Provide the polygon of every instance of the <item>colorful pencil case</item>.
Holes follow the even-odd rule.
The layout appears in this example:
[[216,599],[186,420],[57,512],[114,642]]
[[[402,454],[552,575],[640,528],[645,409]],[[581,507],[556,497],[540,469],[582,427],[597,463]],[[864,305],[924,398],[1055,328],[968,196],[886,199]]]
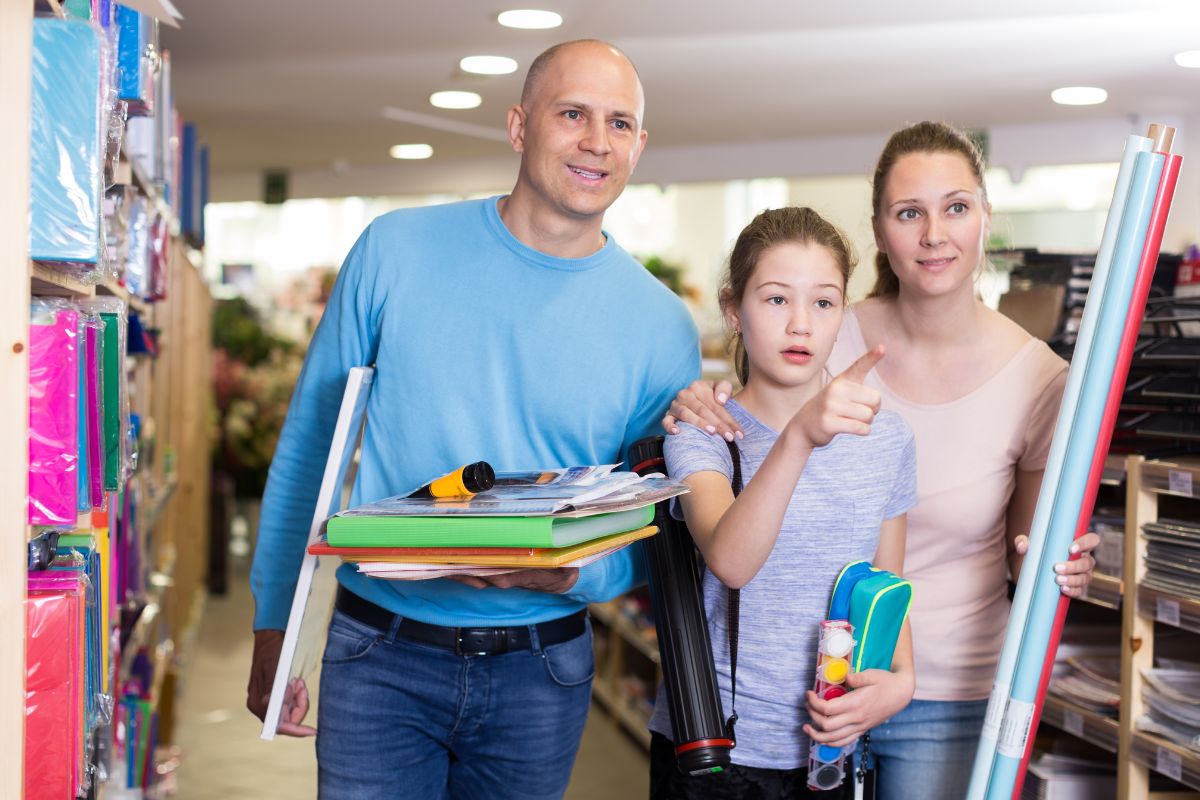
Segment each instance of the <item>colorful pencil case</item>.
[[869,669],[890,670],[897,640],[911,604],[913,587],[910,582],[886,570],[877,569],[864,560],[846,565],[835,582],[830,604],[829,619],[848,620],[853,627],[858,643],[853,656],[853,671],[858,672]]

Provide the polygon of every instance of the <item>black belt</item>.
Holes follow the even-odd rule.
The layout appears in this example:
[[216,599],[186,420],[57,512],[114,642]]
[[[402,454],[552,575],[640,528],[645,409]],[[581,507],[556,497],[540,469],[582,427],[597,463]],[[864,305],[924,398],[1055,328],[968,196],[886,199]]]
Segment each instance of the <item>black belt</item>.
[[[530,626],[486,627],[449,627],[430,624],[407,618],[401,618],[397,633],[399,637],[448,650],[458,655],[495,655],[517,650],[525,650],[531,647]],[[336,602],[336,609],[362,623],[385,632],[390,631],[397,615],[351,592],[343,587],[339,587]],[[586,609],[568,616],[534,625],[541,647],[570,641],[586,631]]]

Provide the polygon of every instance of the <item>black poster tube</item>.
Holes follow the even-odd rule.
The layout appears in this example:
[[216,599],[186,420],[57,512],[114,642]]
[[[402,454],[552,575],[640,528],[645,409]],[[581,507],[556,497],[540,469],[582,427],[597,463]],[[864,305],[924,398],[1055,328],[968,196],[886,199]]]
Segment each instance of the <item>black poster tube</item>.
[[[674,741],[677,763],[681,771],[691,774],[719,772],[729,767],[733,742],[728,735],[717,682],[702,593],[701,574],[694,542],[685,525],[670,515],[670,500],[656,504],[654,524],[659,528],[659,533],[641,542],[649,567],[649,584],[667,701],[675,735]],[[641,439],[630,448],[628,462],[637,474],[666,471],[663,456],[663,436]]]

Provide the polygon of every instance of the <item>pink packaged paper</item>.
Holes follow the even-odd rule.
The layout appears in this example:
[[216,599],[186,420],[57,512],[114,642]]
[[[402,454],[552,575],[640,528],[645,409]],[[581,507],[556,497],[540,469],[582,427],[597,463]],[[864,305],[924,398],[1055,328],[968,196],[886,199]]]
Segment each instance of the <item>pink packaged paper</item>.
[[78,454],[78,361],[77,334],[78,312],[58,302],[37,300],[33,305],[30,329],[29,376],[29,430],[28,519],[32,525],[74,525],[77,514],[78,488],[77,466]]

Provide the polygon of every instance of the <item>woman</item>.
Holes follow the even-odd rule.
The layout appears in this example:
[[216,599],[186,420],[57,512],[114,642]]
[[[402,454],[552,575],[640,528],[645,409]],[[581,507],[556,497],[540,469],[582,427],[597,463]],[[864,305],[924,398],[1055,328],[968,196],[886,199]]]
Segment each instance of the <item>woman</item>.
[[[912,622],[916,676],[915,701],[871,733],[880,798],[962,798],[966,789],[1008,617],[1007,576],[1019,574],[1066,376],[1065,362],[1007,318],[984,305],[975,292],[975,279],[983,266],[990,219],[981,154],[965,135],[943,123],[923,122],[894,133],[883,150],[874,174],[872,202],[878,277],[870,297],[846,312],[828,368],[836,375],[870,349],[884,343],[889,354],[865,380],[915,431],[919,504],[909,513],[904,575],[914,583]],[[663,423],[668,432],[677,433],[679,420],[729,438],[739,432],[721,406],[730,387],[697,382],[680,394]],[[1098,536],[1090,533],[1071,547],[1083,557],[1055,566],[1063,593],[1078,598],[1090,579]]]

